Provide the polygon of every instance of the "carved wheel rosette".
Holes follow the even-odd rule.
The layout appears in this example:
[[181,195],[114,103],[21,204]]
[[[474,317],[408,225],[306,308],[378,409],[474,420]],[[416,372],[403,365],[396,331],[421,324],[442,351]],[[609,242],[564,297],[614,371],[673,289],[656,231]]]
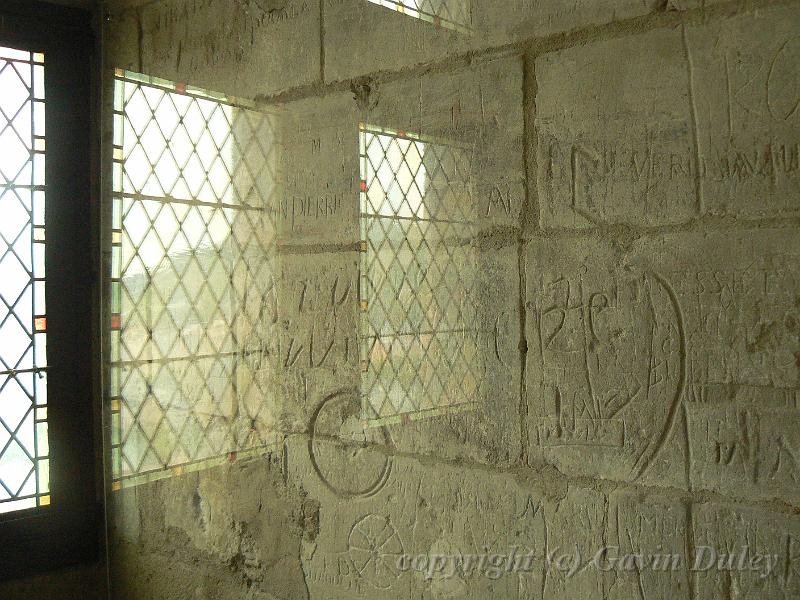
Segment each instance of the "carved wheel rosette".
[[398,560],[404,553],[403,543],[397,531],[391,523],[389,518],[381,515],[370,514],[355,523],[351,530],[348,541],[348,553],[354,567],[360,576],[376,587],[382,589],[389,589],[393,580],[399,577]]

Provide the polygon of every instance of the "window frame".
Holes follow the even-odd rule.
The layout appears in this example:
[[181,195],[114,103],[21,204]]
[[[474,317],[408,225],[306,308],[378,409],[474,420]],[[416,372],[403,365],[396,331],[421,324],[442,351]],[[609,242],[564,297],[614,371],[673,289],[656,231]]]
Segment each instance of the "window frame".
[[48,356],[48,416],[50,459],[50,506],[0,514],[0,580],[16,579],[75,564],[94,562],[98,558],[101,536],[102,495],[98,493],[98,408],[99,370],[97,333],[99,256],[97,250],[98,218],[96,184],[96,129],[91,122],[95,111],[92,78],[95,55],[91,12],[29,0],[4,0],[0,13],[0,45],[45,53],[45,103],[47,152],[45,170],[46,199],[45,222],[47,241],[45,248]]

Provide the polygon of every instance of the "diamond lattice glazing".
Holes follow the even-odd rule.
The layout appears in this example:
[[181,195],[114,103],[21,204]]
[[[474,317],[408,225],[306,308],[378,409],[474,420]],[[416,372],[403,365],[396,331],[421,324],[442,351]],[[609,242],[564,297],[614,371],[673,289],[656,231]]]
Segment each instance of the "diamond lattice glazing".
[[266,330],[261,325],[263,300],[272,292],[275,230],[269,212],[275,190],[277,151],[272,117],[187,88],[119,72],[116,83],[114,205],[112,243],[112,367],[113,473],[118,485],[178,472],[272,443],[268,397],[272,391],[262,385],[252,361],[241,360],[255,333]]
[[362,333],[362,382],[366,420],[377,422],[455,407],[474,402],[481,366],[476,331],[478,317],[474,303],[476,264],[468,243],[473,234],[471,195],[469,188],[469,153],[455,146],[425,140],[409,134],[361,126],[361,204],[362,246],[361,285],[363,318]]
[[47,409],[47,384],[45,281],[44,249],[45,241],[44,205],[45,201],[44,58],[42,54],[0,47],[0,214],[0,346],[0,513],[49,505],[49,455]]

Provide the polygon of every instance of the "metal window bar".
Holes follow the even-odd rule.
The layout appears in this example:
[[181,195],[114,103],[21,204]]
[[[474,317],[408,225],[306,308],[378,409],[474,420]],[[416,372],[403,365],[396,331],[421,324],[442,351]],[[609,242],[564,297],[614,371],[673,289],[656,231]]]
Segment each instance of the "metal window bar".
[[272,292],[275,228],[269,209],[275,202],[278,152],[273,116],[254,111],[243,102],[194,88],[119,70],[115,80],[112,232],[110,413],[112,422],[112,472],[114,489],[218,464],[237,456],[255,453],[276,442],[267,400],[271,393],[249,361],[241,359],[265,329],[260,323],[263,300]]
[[46,142],[44,112],[44,54],[2,47],[0,51],[0,206],[3,216],[0,226],[0,301],[0,461],[0,513],[50,506],[47,402],[47,384],[45,280],[44,250],[46,241],[44,214],[46,189],[44,178]]
[[361,124],[360,131],[361,278],[362,338],[361,342],[363,417],[367,425],[395,423],[474,406],[483,368],[478,345],[477,308],[474,303],[475,274],[477,269],[468,243],[474,232],[471,203],[469,150],[413,134]]

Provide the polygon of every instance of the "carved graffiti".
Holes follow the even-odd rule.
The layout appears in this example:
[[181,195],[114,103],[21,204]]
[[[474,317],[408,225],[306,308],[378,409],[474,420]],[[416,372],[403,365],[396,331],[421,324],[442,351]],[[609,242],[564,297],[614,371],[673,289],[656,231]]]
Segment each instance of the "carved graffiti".
[[348,543],[348,553],[353,565],[361,578],[367,579],[371,584],[380,589],[387,589],[391,587],[392,581],[400,575],[397,565],[398,558],[403,555],[404,549],[400,536],[388,517],[376,514],[369,514],[354,524],[350,532]]
[[546,398],[533,431],[537,445],[554,448],[579,445],[616,449],[608,458],[624,464],[633,479],[645,471],[673,427],[684,382],[684,343],[680,310],[670,287],[664,279],[653,273],[626,276],[621,274],[603,277],[585,271],[572,274],[542,276],[536,299],[529,305],[534,321],[534,349],[537,360],[536,392]]
[[330,491],[343,498],[370,497],[381,491],[391,475],[392,463],[391,456],[381,453],[380,448],[390,445],[389,433],[383,428],[365,428],[360,420],[361,402],[355,390],[345,390],[328,395],[315,410],[310,424],[309,455],[315,472]]

